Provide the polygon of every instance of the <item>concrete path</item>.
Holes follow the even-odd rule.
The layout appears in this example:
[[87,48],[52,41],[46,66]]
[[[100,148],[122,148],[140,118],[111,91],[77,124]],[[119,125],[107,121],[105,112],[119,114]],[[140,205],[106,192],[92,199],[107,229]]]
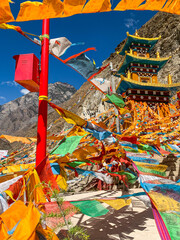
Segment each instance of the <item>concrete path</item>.
[[[73,225],[79,225],[85,228],[90,236],[90,240],[153,240],[160,240],[160,239],[153,216],[151,208],[145,206],[143,202],[136,198],[132,196],[132,204],[119,210],[115,210],[108,205],[104,204],[110,211],[105,215],[100,217],[92,218],[82,214],[77,214],[72,217],[72,221]],[[91,192],[78,194],[65,197],[65,200],[71,201],[72,200],[81,200],[98,198],[109,197],[121,196],[123,192],[119,191],[115,192],[103,191],[97,191],[95,192]],[[131,189],[128,194],[143,191],[142,189]],[[126,192],[122,195],[127,194]]]

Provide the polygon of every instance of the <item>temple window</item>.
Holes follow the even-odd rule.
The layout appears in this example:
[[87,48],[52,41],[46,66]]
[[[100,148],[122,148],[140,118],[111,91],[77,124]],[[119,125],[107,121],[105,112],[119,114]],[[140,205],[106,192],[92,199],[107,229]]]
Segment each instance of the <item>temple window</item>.
[[147,77],[140,77],[140,82],[146,83],[150,83],[151,82],[151,78]]
[[137,56],[142,57],[146,57],[146,54],[141,52],[139,52],[138,51]]

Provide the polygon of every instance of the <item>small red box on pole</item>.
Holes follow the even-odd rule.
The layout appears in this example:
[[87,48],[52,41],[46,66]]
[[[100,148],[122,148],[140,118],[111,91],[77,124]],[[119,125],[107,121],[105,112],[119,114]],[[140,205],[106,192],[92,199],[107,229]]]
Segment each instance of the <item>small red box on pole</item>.
[[15,77],[15,82],[19,83],[22,86],[27,89],[31,92],[39,92],[39,81],[40,77],[39,64],[39,59],[33,54],[23,54],[19,55],[16,55],[12,57],[16,60]]

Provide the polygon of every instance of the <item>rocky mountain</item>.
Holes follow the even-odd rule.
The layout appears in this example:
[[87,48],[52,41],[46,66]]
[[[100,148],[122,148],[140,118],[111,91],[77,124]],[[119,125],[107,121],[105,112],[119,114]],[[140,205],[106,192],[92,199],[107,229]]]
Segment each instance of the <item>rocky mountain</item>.
[[[152,52],[152,57],[154,57],[157,50],[162,57],[173,56],[159,73],[158,76],[160,82],[167,82],[167,75],[170,73],[172,76],[173,82],[180,82],[180,16],[172,14],[159,12],[138,30],[139,35],[146,38],[157,37],[161,34],[161,38],[154,48]],[[85,82],[81,87],[68,101],[65,102],[60,106],[71,111],[86,119],[94,117],[98,114],[107,110],[111,106],[102,103],[103,94],[93,88],[89,82]],[[48,116],[48,120],[49,130],[50,134],[60,132],[62,128],[67,127],[63,120],[60,120],[55,123],[53,122],[60,116],[54,111]],[[117,51],[119,51],[124,41],[122,41],[115,50],[115,52],[110,54],[109,58],[104,61],[103,66],[110,62],[112,62],[114,68],[116,70],[122,61],[123,57],[117,54]],[[29,122],[35,122],[28,129],[27,131],[20,131],[14,133],[24,136],[36,136],[36,126],[35,119],[30,119]],[[18,128],[18,122],[16,121],[17,115],[14,116],[10,109],[9,111],[10,117],[9,122],[14,121],[14,125],[9,132],[14,130]],[[100,75],[100,76],[110,80],[111,76],[110,72],[110,68],[106,68]],[[3,129],[8,129],[8,124],[1,120],[0,116],[0,125],[3,124]],[[49,97],[52,98],[52,102],[56,103],[57,94],[54,93]],[[24,110],[24,114],[30,118],[31,118],[30,112]],[[27,97],[27,103],[28,101],[28,95],[21,98]],[[116,83],[120,80],[116,78]],[[19,121],[22,117],[18,117]],[[2,105],[3,109],[6,108]],[[24,123],[21,124],[25,127]],[[34,103],[37,102],[37,98]],[[19,103],[21,100],[19,98]],[[16,107],[18,104],[16,102]],[[30,107],[32,107],[32,103]],[[2,112],[2,108],[0,111]]]
[[[35,123],[37,122],[38,106],[38,93],[31,92],[21,97],[0,106],[0,134],[5,134],[16,135],[16,132],[20,131],[21,132],[25,131],[31,126]],[[72,86],[66,83],[57,82],[53,84],[49,84],[49,96],[55,104],[62,104],[63,102],[68,100],[76,91],[76,89]],[[49,111],[53,111],[50,108]]]

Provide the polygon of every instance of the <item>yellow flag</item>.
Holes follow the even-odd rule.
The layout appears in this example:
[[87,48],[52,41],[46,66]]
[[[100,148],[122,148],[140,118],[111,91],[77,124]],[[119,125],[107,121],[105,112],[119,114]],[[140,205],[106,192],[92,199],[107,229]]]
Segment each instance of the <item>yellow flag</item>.
[[46,199],[43,191],[43,187],[40,180],[38,175],[35,169],[29,172],[29,173],[25,175],[27,185],[26,188],[27,200],[30,201],[34,201],[36,203],[42,203],[46,202]]
[[11,12],[10,6],[9,5],[9,1],[7,0],[1,0],[0,3],[0,24],[3,23],[10,22],[14,21],[14,18]]
[[70,16],[81,13],[84,6],[86,2],[86,0],[64,0],[64,12],[63,16],[65,17],[66,16]]
[[7,29],[16,30],[16,26],[4,23],[2,23],[1,25],[0,23],[0,28],[3,29]]
[[39,2],[35,2],[27,1],[20,4],[20,10],[17,17],[16,21],[24,21],[35,20],[53,18],[62,17],[62,12],[63,14],[64,7],[63,3],[59,0],[43,0],[43,3]]
[[161,11],[163,7],[167,0],[147,0],[145,3],[138,7],[140,8],[137,9],[142,10],[159,10]]
[[180,5],[179,0],[145,0],[147,1],[141,0],[121,0],[115,8],[114,10],[116,11],[133,10],[151,10],[162,11],[176,14],[180,14]]
[[88,13],[101,12],[111,11],[111,4],[110,0],[90,0],[86,5],[83,10],[82,12],[84,13]]
[[4,138],[10,142],[10,143],[18,141],[19,142],[25,143],[26,144],[30,144],[31,142],[28,138],[24,137],[18,137],[7,135],[1,135],[0,138]]
[[154,204],[158,210],[159,211],[163,212],[166,211],[173,211],[180,212],[180,203],[172,198],[168,196],[163,195],[160,193],[152,191],[150,191],[149,194],[150,198],[152,199]]
[[129,9],[135,9],[143,2],[145,1],[143,0],[121,0],[114,10],[118,11],[116,10],[123,11]]
[[103,202],[109,205],[116,210],[118,210],[124,207],[125,206],[130,205],[131,203],[131,199],[126,199],[128,200],[124,199],[116,199],[114,200],[100,200],[98,201]]
[[[40,217],[41,215],[39,211],[35,207],[32,202],[30,202],[27,208],[25,217],[24,218],[20,218],[20,221],[17,227],[12,236],[12,239],[21,240],[34,240],[37,238],[33,238],[32,235],[34,235],[35,237],[36,233],[35,232],[36,228],[40,221]],[[32,220],[33,218],[33,222]]]
[[49,105],[55,109],[58,113],[59,114],[62,116],[65,121],[71,124],[77,125],[81,126],[86,125],[87,121],[86,121],[77,115],[73,113],[58,106],[52,103],[49,103]]

